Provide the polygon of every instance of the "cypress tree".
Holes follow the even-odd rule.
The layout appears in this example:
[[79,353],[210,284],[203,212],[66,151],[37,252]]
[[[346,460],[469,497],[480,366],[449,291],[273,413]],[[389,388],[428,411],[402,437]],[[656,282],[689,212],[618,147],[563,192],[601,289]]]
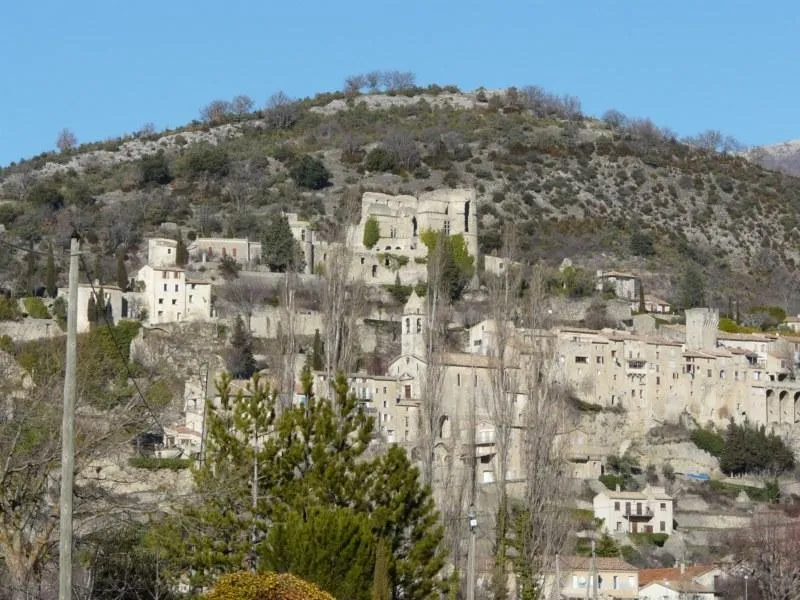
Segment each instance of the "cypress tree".
[[52,247],[51,245],[46,262],[45,283],[47,295],[51,298],[55,298],[57,294],[57,276]]
[[101,258],[98,253],[94,258],[94,262],[92,276],[98,283],[103,284],[103,274]]
[[182,231],[178,231],[178,236],[176,250],[176,266],[182,267],[186,265],[189,261],[189,257],[188,250],[183,239]]
[[35,278],[37,266],[36,256],[32,241],[30,244],[30,249],[27,255],[26,262],[26,291],[32,295],[35,295],[36,287]]
[[324,367],[324,351],[319,330],[316,330],[313,342],[312,358],[312,362],[311,366],[314,371],[321,371]]
[[87,306],[87,318],[91,327],[93,328],[97,321],[97,304],[94,297],[94,294],[90,294]]
[[116,270],[116,276],[117,286],[123,291],[127,291],[128,287],[128,279],[127,270],[125,264],[124,252],[120,251],[117,255]]

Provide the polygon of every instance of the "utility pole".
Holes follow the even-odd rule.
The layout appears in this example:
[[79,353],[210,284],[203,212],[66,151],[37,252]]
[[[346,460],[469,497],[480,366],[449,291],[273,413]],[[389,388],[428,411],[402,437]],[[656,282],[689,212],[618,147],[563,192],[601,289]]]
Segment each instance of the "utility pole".
[[74,461],[75,457],[74,446],[74,423],[77,388],[76,375],[77,349],[78,284],[80,243],[77,233],[73,233],[70,246],[70,258],[67,319],[67,339],[62,424],[62,446],[60,504],[59,569],[59,600],[72,600],[72,561]]
[[476,539],[477,519],[474,505],[470,505],[468,514],[470,533],[470,543],[468,561],[467,600],[475,600],[475,578],[476,546]]

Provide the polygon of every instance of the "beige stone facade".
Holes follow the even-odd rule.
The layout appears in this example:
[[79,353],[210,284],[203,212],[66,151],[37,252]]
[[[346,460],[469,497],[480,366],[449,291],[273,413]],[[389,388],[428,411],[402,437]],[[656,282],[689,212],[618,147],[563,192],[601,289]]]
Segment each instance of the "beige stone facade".
[[610,534],[621,533],[663,533],[671,536],[673,529],[673,498],[666,493],[664,488],[649,486],[640,492],[618,491],[620,490],[602,492],[596,495],[593,500],[594,517],[603,521],[603,529]]
[[[599,557],[595,558],[576,556],[556,557],[556,564],[545,574],[542,598],[558,598],[568,600],[584,600],[588,598],[596,598],[605,600],[618,599],[634,599],[639,596],[638,568],[618,558]],[[554,593],[553,586],[558,586],[560,593]]]

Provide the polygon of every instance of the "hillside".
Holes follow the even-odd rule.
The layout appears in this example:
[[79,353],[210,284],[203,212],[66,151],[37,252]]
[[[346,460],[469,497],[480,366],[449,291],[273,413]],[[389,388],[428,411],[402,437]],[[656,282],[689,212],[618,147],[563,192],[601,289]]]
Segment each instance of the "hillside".
[[[0,170],[0,221],[6,228],[5,239],[22,247],[64,247],[73,227],[83,232],[106,275],[114,274],[115,254],[124,251],[129,269],[138,265],[137,245],[163,222],[174,222],[185,232],[260,237],[269,215],[280,209],[292,210],[316,222],[321,239],[341,236],[346,222],[352,219],[362,192],[415,193],[440,187],[475,187],[479,196],[480,246],[487,253],[497,252],[512,229],[519,259],[557,266],[564,257],[585,268],[625,268],[642,273],[647,290],[679,302],[679,282],[689,266],[695,265],[705,276],[708,303],[727,308],[731,296],[751,304],[779,304],[796,313],[798,306],[790,305],[797,280],[800,179],[759,167],[741,156],[712,153],[683,145],[647,120],[629,120],[611,112],[603,121],[582,117],[573,98],[559,99],[537,89],[463,93],[455,89],[433,86],[372,95],[323,94],[296,102],[282,99],[263,111],[215,114],[173,132],[140,134],[37,157]],[[18,261],[4,260],[0,280],[6,288],[18,291],[44,279],[44,265],[23,265],[23,252],[16,252]]]
[[796,140],[781,143],[757,147],[749,150],[744,154],[748,159],[766,168],[783,172],[790,175],[796,176],[800,175],[800,141]]

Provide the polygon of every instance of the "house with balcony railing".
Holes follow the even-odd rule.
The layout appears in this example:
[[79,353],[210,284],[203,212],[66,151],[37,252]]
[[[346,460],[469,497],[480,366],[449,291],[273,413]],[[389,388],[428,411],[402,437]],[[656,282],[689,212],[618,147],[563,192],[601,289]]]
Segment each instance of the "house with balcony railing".
[[594,516],[603,520],[603,527],[609,533],[663,533],[669,535],[673,532],[673,500],[662,487],[650,486],[641,491],[621,491],[618,486],[616,490],[610,490],[597,494],[593,500]]

